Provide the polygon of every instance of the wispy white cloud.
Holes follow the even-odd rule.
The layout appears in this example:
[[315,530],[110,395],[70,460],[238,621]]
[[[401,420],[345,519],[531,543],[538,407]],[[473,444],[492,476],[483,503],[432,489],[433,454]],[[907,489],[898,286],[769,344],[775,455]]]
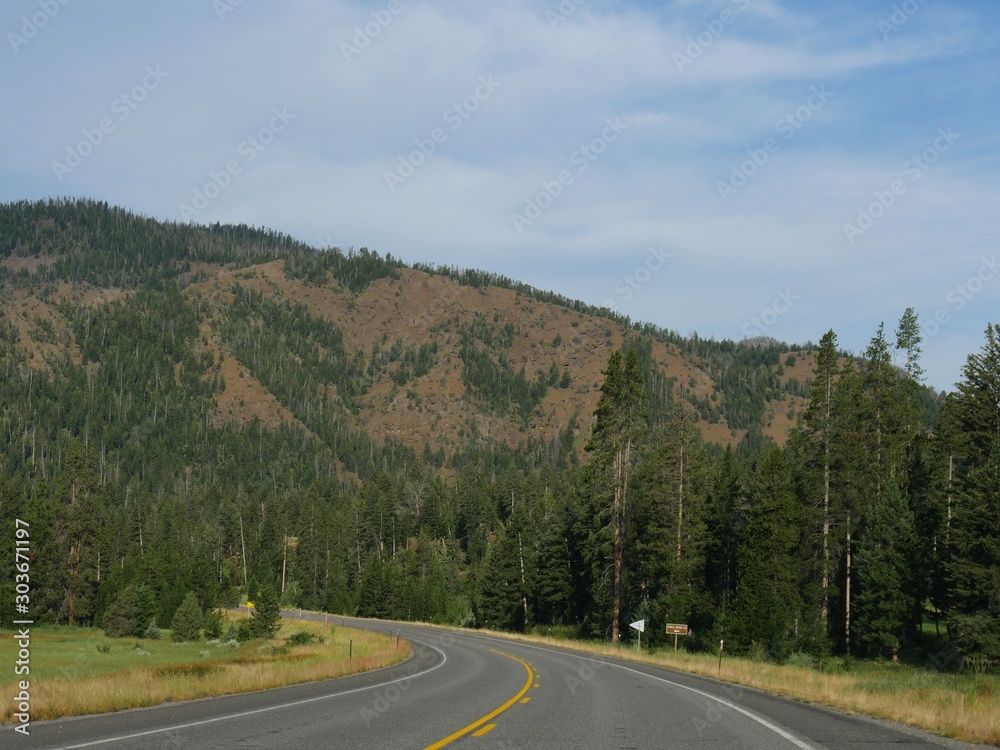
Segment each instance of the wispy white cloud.
[[[809,6],[776,0],[682,0],[672,3],[587,1],[554,25],[550,14],[560,3],[517,0],[495,8],[472,2],[307,0],[271,5],[244,2],[220,19],[210,3],[189,1],[151,9],[120,2],[69,4],[25,46],[1,51],[5,137],[0,143],[0,199],[72,194],[98,197],[164,218],[180,219],[180,207],[233,159],[241,169],[195,218],[269,225],[317,244],[369,246],[409,259],[485,267],[600,304],[653,246],[670,246],[671,260],[618,305],[627,314],[686,332],[739,337],[746,321],[772,302],[776,290],[791,288],[798,299],[768,333],[791,340],[816,339],[833,325],[845,346],[861,351],[880,319],[891,325],[908,304],[929,317],[997,244],[1000,144],[995,129],[999,8],[984,0],[920,4],[918,11],[891,20],[895,6],[855,2]],[[1000,279],[953,314],[925,347],[929,379],[942,388],[956,380],[964,354],[975,349],[1000,287]],[[71,173],[58,180],[52,168],[142,77],[147,65],[161,65],[170,75]],[[962,136],[852,244],[843,229],[948,126]],[[520,234],[510,219],[564,171],[573,178]],[[295,118],[249,161],[241,146],[265,129],[277,107]],[[0,9],[0,31],[15,33],[37,4],[18,0]],[[832,95],[790,131],[779,124],[807,104],[813,87],[826,87]],[[600,136],[609,117],[627,126],[594,157],[579,158]],[[735,169],[753,174],[725,200],[718,190]],[[385,178],[402,160],[420,164],[393,190]],[[475,97],[482,76],[498,83],[488,97]],[[409,157],[431,138],[434,153]]]

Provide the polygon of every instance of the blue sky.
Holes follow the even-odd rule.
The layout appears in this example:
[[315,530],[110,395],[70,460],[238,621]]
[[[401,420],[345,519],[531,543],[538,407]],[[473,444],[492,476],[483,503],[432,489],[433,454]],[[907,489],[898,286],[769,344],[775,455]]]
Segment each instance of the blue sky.
[[246,223],[274,228],[318,246],[369,247],[403,259],[484,268],[667,327],[718,339],[761,334],[787,341],[816,341],[831,327],[847,350],[862,351],[882,320],[891,333],[906,306],[915,307],[925,328],[923,361],[929,385],[951,388],[967,355],[980,349],[986,322],[1000,322],[1000,3],[984,0],[794,2],[775,0],[680,0],[662,3],[591,0],[481,2],[184,0],[161,4],[67,0],[9,0],[0,11],[0,122],[0,200],[85,195],[162,219]]

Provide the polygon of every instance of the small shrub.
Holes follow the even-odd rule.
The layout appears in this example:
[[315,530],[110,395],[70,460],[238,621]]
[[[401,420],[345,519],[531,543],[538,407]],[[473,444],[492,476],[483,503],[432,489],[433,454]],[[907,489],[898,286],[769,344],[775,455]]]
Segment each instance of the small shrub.
[[226,647],[233,648],[238,648],[240,645],[239,641],[235,639],[229,639],[222,644]]
[[748,652],[748,658],[754,662],[762,662],[766,661],[767,654],[767,650],[764,644],[754,641],[751,645]]
[[206,612],[202,626],[205,637],[209,639],[217,639],[221,636],[225,622],[224,614],[218,609],[211,609]]
[[153,595],[144,585],[129,585],[118,593],[113,603],[105,614],[103,622],[105,634],[110,637],[141,637],[152,620],[154,607]]
[[299,646],[308,645],[312,643],[320,641],[315,635],[306,631],[298,631],[286,639],[285,644],[289,646]]
[[160,640],[162,636],[162,632],[154,620],[149,625],[144,632],[143,637],[148,640]]
[[815,669],[815,658],[810,654],[803,652],[794,652],[788,656],[785,662],[786,666],[798,667],[802,668],[811,669]]
[[242,619],[237,623],[236,630],[236,637],[238,641],[243,642],[251,640],[253,636],[251,632],[249,620]]
[[109,654],[111,649],[111,644],[96,644],[96,650],[100,653]]

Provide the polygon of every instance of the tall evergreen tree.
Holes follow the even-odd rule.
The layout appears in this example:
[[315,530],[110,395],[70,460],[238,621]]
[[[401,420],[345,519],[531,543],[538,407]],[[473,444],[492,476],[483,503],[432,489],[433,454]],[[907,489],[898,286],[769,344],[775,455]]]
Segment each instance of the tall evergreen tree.
[[948,617],[949,631],[963,654],[967,656],[980,656],[995,662],[1000,658],[1000,441],[996,441],[989,456],[966,477],[956,501],[948,575],[950,605]]
[[64,565],[58,568],[58,586],[63,595],[59,610],[60,619],[71,625],[80,620],[89,620],[94,614],[102,564],[106,567],[110,562],[100,557],[100,537],[104,515],[104,490],[97,471],[97,459],[93,451],[77,442],[69,448],[58,482],[57,494],[60,510],[55,519],[57,543]]
[[854,577],[854,546],[867,516],[866,509],[869,504],[869,479],[872,454],[866,436],[869,429],[862,407],[864,381],[854,362],[849,360],[845,362],[837,379],[834,410],[838,417],[832,449],[834,464],[842,468],[834,477],[833,487],[841,508],[838,520],[843,556],[841,569],[843,574],[839,605],[844,624],[842,644],[849,654],[852,649],[852,606],[856,585]]
[[[743,459],[738,456],[731,446],[727,446],[713,474],[707,509],[706,584],[714,599],[715,616],[713,637],[728,632],[729,626],[728,616],[732,613],[738,578],[738,548],[749,505],[748,470]],[[700,628],[696,633],[695,639],[701,639]]]
[[919,362],[921,351],[922,337],[917,315],[914,308],[910,307],[905,310],[899,322],[896,334],[896,349],[905,353],[905,361],[903,367],[904,373],[909,380],[915,383],[921,382],[923,378],[923,370]]
[[817,353],[808,407],[803,418],[805,433],[811,448],[809,458],[821,471],[821,489],[810,491],[810,496],[821,495],[820,507],[821,511],[821,598],[819,618],[824,639],[829,631],[829,611],[831,579],[833,573],[832,560],[831,520],[834,465],[833,445],[836,431],[835,395],[838,360],[836,348],[837,336],[831,328],[821,339]]
[[739,582],[737,586],[735,614],[731,631],[738,647],[746,649],[756,642],[766,648],[773,657],[782,660],[790,653],[801,616],[800,577],[798,559],[802,518],[792,486],[792,478],[781,448],[772,448],[765,455],[756,473],[748,519],[739,544]]
[[858,584],[857,609],[855,620],[859,643],[873,655],[895,654],[903,643],[914,603],[912,571],[909,557],[914,547],[914,531],[912,515],[899,487],[891,482],[876,501],[870,525],[863,540],[859,544],[856,560]]
[[518,554],[518,542],[516,534],[511,534],[502,526],[490,546],[482,569],[477,602],[477,622],[484,627],[503,630],[523,630],[525,623],[525,615],[523,609],[523,599],[525,595],[522,585],[522,577]]
[[667,621],[688,623],[700,630],[707,624],[704,617],[711,608],[705,586],[707,534],[707,461],[700,435],[691,423],[684,404],[677,402],[650,441],[637,474],[638,499],[634,504],[634,530],[629,537],[635,539],[633,561],[639,564],[630,598],[631,606],[640,606],[648,600],[654,603],[652,610],[656,617]]
[[947,567],[949,631],[965,655],[982,655],[992,659],[1000,658],[1000,553],[1000,324],[989,324],[986,330],[986,340],[980,352],[970,355],[963,369],[963,378],[957,385],[957,394],[946,402],[941,415],[942,422],[954,427],[957,463],[954,475],[954,509],[952,513],[950,485],[948,511],[952,515],[945,529],[949,548]]
[[989,324],[985,332],[986,341],[980,352],[971,354],[962,369],[963,379],[956,384],[957,390],[953,405],[955,417],[964,434],[966,460],[971,466],[982,465],[993,450],[994,445],[1000,440],[1000,324]]
[[623,357],[620,351],[613,352],[609,359],[596,410],[595,428],[587,447],[593,455],[595,486],[601,511],[598,517],[611,528],[611,614],[610,631],[613,642],[618,642],[622,610],[626,508],[633,461],[637,454],[637,442],[641,425],[641,418],[646,412],[641,367],[638,355],[633,348]]

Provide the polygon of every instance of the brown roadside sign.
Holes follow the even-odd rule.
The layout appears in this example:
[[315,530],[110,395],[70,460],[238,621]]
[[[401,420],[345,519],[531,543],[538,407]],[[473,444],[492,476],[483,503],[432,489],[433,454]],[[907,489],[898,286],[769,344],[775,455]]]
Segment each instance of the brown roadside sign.
[[688,626],[685,624],[666,624],[666,634],[671,635],[688,635]]

